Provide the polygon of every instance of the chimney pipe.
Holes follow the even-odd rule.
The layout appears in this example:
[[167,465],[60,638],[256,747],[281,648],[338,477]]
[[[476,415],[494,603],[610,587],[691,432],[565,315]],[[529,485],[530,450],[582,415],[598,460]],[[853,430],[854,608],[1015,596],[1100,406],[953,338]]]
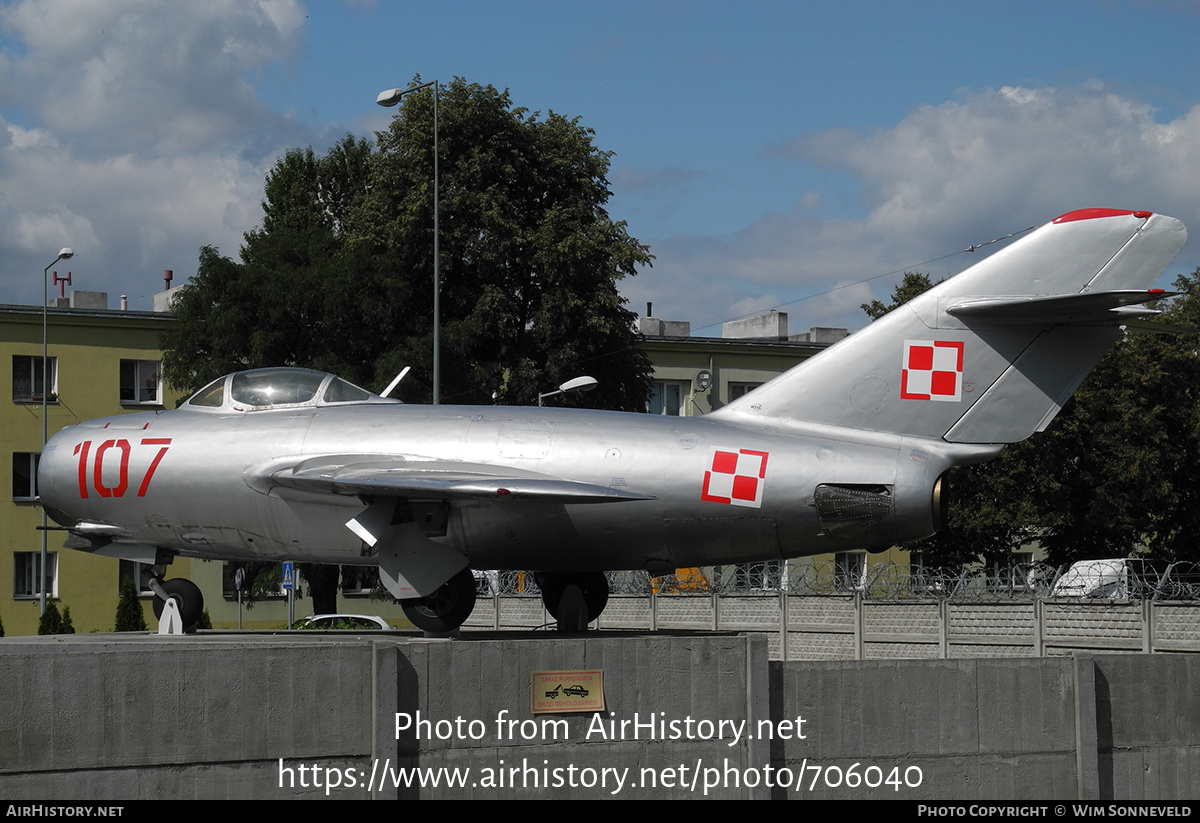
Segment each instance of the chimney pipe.
[[653,317],[652,306],[652,302],[648,301],[647,304],[647,310],[646,317]]
[[171,282],[173,278],[173,270],[163,270],[163,277],[165,285],[165,290],[170,290],[171,286]]
[[127,295],[120,295],[120,311],[128,311],[128,304]]

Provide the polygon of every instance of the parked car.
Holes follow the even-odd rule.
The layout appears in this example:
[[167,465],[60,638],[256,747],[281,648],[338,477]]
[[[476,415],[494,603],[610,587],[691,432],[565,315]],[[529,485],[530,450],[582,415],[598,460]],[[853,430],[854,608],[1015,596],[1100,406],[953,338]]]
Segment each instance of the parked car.
[[353,631],[370,630],[391,630],[392,628],[384,619],[378,616],[354,614],[325,614],[306,617],[298,621],[290,628],[298,630],[349,630]]
[[1167,563],[1139,557],[1076,561],[1055,583],[1051,592],[1051,597],[1073,597],[1103,599],[1127,599],[1131,598],[1168,599],[1173,596],[1169,582],[1164,575],[1168,567]]

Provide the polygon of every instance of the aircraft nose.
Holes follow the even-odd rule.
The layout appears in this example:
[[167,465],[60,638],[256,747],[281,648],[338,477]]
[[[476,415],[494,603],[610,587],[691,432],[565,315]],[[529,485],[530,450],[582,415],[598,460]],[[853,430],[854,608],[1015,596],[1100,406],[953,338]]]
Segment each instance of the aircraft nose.
[[65,483],[70,479],[63,473],[69,471],[70,457],[70,445],[61,431],[52,437],[43,450],[38,463],[37,486],[39,498],[49,517],[62,525],[72,525],[77,519],[66,512],[64,506],[66,502],[64,495]]

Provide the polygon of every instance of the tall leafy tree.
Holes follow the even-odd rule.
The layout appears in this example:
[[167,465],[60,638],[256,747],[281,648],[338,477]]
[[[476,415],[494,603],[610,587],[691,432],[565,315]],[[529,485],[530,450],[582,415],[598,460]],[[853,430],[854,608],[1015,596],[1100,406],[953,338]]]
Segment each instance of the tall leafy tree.
[[165,341],[165,376],[175,385],[192,390],[229,371],[273,365],[297,365],[336,371],[351,380],[366,381],[375,375],[364,364],[369,357],[371,332],[361,324],[361,303],[366,300],[366,290],[356,276],[356,263],[346,238],[345,221],[352,204],[365,191],[371,144],[348,135],[321,158],[310,149],[288,151],[266,177],[263,226],[246,233],[240,263],[223,256],[214,247],[201,248],[198,273],[173,306],[179,323]]
[[1136,549],[1168,559],[1199,559],[1200,497],[1195,479],[1200,466],[1200,317],[1200,269],[1176,279],[1175,288],[1182,293],[1168,304],[1155,323],[1173,326],[1180,334],[1127,334],[1092,375],[1048,432],[1038,456],[1052,480],[1039,503],[1044,529],[1042,540],[1052,559],[1063,562],[1091,558],[1123,556]]
[[[595,147],[591,130],[553,111],[544,117],[513,105],[507,93],[457,79],[443,90],[439,105],[441,334],[443,398],[450,402],[533,404],[538,393],[585,372],[599,379],[599,388],[585,397],[588,406],[642,411],[648,393],[650,366],[632,331],[634,316],[617,292],[617,282],[651,261],[647,248],[629,236],[624,223],[611,220],[604,207],[610,195],[606,178],[611,154]],[[406,350],[414,367],[413,386],[428,386],[432,257],[433,91],[428,89],[405,96],[402,111],[379,137],[369,187],[352,220],[353,243],[365,249],[378,264],[377,281],[384,292],[402,284],[404,300],[387,300],[381,321],[407,331]]]
[[[513,105],[507,92],[458,80],[444,88],[439,102],[441,327],[442,400],[451,403],[533,404],[539,393],[583,372],[598,378],[599,388],[582,399],[589,407],[644,410],[651,364],[638,346],[631,313],[617,291],[617,282],[651,260],[648,250],[607,214],[609,153],[595,147],[591,130],[553,111],[544,117]],[[165,374],[174,384],[193,389],[229,370],[269,365],[301,365],[330,370],[370,387],[380,388],[406,364],[414,368],[399,390],[406,401],[428,401],[431,388],[433,201],[432,89],[409,94],[388,130],[377,134],[377,146],[348,136],[322,157],[309,149],[288,151],[267,176],[262,227],[246,233],[239,263],[205,247],[192,287],[175,303],[179,325],[166,341]]]
[[[544,117],[513,105],[508,93],[456,79],[439,99],[441,399],[445,403],[534,404],[538,394],[582,373],[594,376],[600,385],[584,397],[555,398],[556,403],[635,411],[645,409],[651,366],[633,331],[634,316],[616,290],[619,280],[651,262],[649,251],[607,214],[609,153],[596,148],[591,129],[552,111]],[[177,327],[164,339],[164,377],[176,387],[193,390],[230,371],[280,364],[329,370],[366,387],[380,389],[406,364],[413,369],[396,394],[410,402],[427,402],[431,395],[433,264],[433,90],[413,92],[375,145],[349,135],[322,156],[310,148],[287,151],[266,177],[261,226],[245,234],[239,262],[210,247],[201,248],[198,273],[174,305]],[[305,568],[317,611],[335,611],[337,569]]]

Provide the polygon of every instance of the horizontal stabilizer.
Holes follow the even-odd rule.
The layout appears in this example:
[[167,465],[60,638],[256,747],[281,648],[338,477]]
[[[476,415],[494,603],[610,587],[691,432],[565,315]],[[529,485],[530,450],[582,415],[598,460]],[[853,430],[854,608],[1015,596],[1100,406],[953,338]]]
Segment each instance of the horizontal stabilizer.
[[1136,319],[1123,322],[1127,330],[1146,333],[1169,335],[1188,334],[1195,333],[1199,331],[1196,327],[1156,322],[1140,319]]
[[1049,297],[995,298],[968,299],[948,307],[947,313],[966,322],[979,321],[1003,324],[1040,324],[1051,323],[1071,325],[1107,324],[1118,325],[1136,318],[1154,316],[1161,312],[1146,308],[1130,308],[1152,301],[1171,297],[1180,293],[1156,289],[1145,290],[1124,290],[1101,292],[1089,292]]

